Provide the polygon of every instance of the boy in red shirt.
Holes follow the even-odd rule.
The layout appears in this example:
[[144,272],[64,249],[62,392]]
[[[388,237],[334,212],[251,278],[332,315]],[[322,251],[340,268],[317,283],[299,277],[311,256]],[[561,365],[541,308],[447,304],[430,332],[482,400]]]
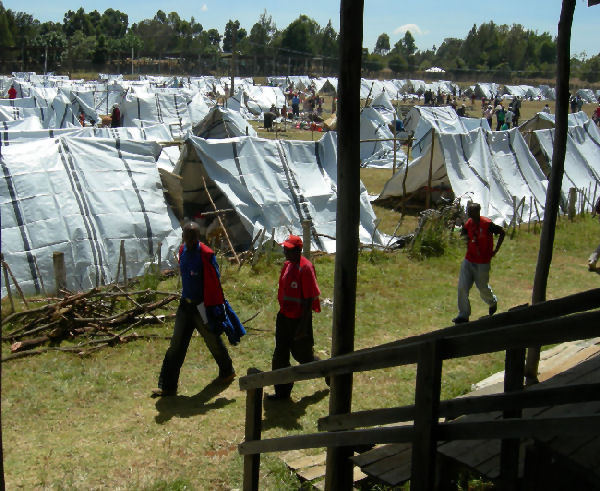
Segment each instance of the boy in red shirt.
[[[282,243],[286,260],[282,268],[279,281],[278,297],[280,308],[276,321],[275,348],[272,360],[272,370],[290,366],[290,354],[301,364],[319,360],[314,354],[313,349],[312,311],[320,312],[319,289],[313,264],[302,255],[302,238],[291,234],[287,240]],[[275,393],[267,396],[268,400],[282,400],[289,399],[294,383],[285,384],[275,385]]]
[[[502,244],[506,233],[503,228],[493,223],[489,218],[480,216],[480,205],[476,203],[469,203],[467,207],[467,214],[469,218],[463,226],[461,234],[467,238],[467,251],[460,270],[458,288],[458,315],[453,320],[454,324],[468,322],[471,311],[469,299],[469,292],[474,282],[480,292],[481,299],[489,305],[489,314],[493,315],[497,309],[497,299],[489,284],[489,276],[491,259],[496,255]],[[494,250],[493,235],[500,236]]]

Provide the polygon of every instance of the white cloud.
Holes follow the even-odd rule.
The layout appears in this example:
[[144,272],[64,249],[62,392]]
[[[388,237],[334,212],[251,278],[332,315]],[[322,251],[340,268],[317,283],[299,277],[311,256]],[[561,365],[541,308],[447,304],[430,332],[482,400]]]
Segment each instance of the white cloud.
[[395,35],[399,34],[403,34],[408,31],[410,31],[413,36],[416,35],[420,35],[424,34],[424,32],[418,25],[414,24],[405,24],[398,27],[393,31]]
[[204,12],[208,10],[207,4],[205,3],[203,4],[202,5],[201,10]]

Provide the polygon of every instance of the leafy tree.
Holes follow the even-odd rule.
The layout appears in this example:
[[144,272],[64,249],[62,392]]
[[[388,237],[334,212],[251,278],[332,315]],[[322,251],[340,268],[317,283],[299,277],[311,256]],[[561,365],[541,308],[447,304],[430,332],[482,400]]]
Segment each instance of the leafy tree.
[[94,35],[95,33],[95,27],[89,15],[85,13],[84,8],[80,8],[75,12],[70,10],[65,13],[63,19],[63,31],[67,37],[71,37],[76,31],[81,31],[85,36]]
[[597,55],[590,58],[584,62],[581,70],[582,74],[581,77],[585,80],[591,83],[600,82],[600,54]]
[[309,54],[313,54],[315,51],[313,43],[314,38],[320,32],[320,27],[317,22],[305,15],[301,15],[291,23],[287,27],[282,33],[280,42],[282,48],[286,49],[292,52],[299,52]]
[[365,69],[370,72],[375,72],[379,71],[383,69],[385,65],[384,60],[382,55],[376,53],[370,54],[364,48],[363,52],[361,65],[363,69]]
[[120,11],[109,8],[101,15],[99,27],[101,33],[110,38],[121,38],[126,34],[128,26],[128,15]]
[[386,55],[390,50],[390,39],[387,33],[381,33],[377,39],[374,51],[374,53],[382,55]]
[[266,49],[270,44],[276,32],[276,27],[271,16],[267,16],[266,8],[256,23],[252,26],[249,37],[248,36],[249,45],[248,49],[250,53],[263,56],[266,54]]
[[212,28],[207,31],[207,38],[210,44],[211,45],[218,48],[221,41],[221,36],[218,31],[217,29]]
[[108,55],[108,46],[106,37],[102,34],[97,37],[97,41],[95,49],[92,56],[92,60],[94,64],[99,65],[103,65],[106,63]]
[[400,72],[404,72],[408,70],[408,63],[402,55],[398,54],[394,54],[389,57],[388,62],[388,66],[392,71],[396,73]]
[[236,43],[241,42],[247,35],[246,29],[240,28],[240,22],[237,20],[233,21],[229,20],[225,27],[223,38],[223,52],[230,52],[232,51],[234,35],[235,35]]
[[338,34],[332,26],[331,19],[328,23],[319,34],[317,44],[317,50],[321,55],[331,57],[336,57],[338,54]]
[[93,55],[96,45],[96,41],[95,36],[86,36],[81,30],[77,30],[68,40],[66,58],[72,65],[82,60],[88,60]]
[[13,19],[11,15],[9,15],[3,6],[2,2],[0,2],[0,47],[11,47],[15,45],[13,30]]

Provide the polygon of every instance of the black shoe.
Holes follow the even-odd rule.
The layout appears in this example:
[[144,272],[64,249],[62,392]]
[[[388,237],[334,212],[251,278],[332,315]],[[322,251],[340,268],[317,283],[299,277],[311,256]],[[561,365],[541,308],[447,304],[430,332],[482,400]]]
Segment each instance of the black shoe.
[[489,315],[492,316],[497,310],[497,303],[496,303],[489,307]]
[[236,373],[234,371],[227,375],[221,375],[216,379],[217,383],[222,384],[228,384],[232,382],[235,378],[236,377]]
[[455,324],[465,323],[469,322],[469,319],[464,318],[459,316],[458,316],[451,320]]
[[290,400],[292,396],[288,395],[281,394],[273,393],[275,394],[270,394],[266,395],[265,399],[269,401],[277,401]]

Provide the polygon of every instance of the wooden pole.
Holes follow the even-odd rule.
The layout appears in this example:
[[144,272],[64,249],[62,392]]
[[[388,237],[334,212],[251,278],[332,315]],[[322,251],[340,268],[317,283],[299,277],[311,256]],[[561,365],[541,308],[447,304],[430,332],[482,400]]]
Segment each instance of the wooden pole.
[[[339,83],[338,87],[339,99],[337,174],[338,186],[338,198],[336,228],[336,247],[332,344],[331,353],[334,357],[354,351],[357,272],[359,237],[359,202],[356,198],[360,193],[360,88],[364,0],[341,0],[340,11]],[[353,483],[353,463],[349,460],[353,453],[352,447],[327,448],[325,487],[326,491],[351,490]],[[352,394],[352,374],[332,376],[329,409],[331,415],[351,412]]]
[[[235,259],[237,264],[240,265],[240,260],[232,244],[226,229],[224,225],[220,215],[217,215],[217,218],[222,229],[224,233],[229,246],[232,253]],[[217,208],[208,189],[206,181],[203,175],[202,177],[203,183],[208,197],[211,204],[216,212]]]
[[568,202],[568,217],[570,221],[573,221],[575,217],[576,213],[577,190],[577,189],[573,187],[569,189]]
[[396,119],[398,117],[396,114],[396,118],[394,119],[394,131],[393,152],[393,175],[395,174],[396,170],[397,147],[397,134]]
[[35,255],[33,255],[33,259],[35,268],[41,285],[42,291],[45,297],[48,297],[43,280],[40,270],[37,263],[37,259]]
[[311,246],[311,234],[312,220],[303,220],[302,224],[303,234],[303,256],[310,260]]
[[[245,442],[261,440],[262,410],[263,388],[247,390],[246,402],[245,425]],[[260,452],[256,454],[248,455],[244,455],[244,464],[243,487],[243,491],[259,491]],[[248,375],[259,373],[259,369],[251,368],[247,371]]]
[[4,277],[4,281],[12,311],[13,312],[15,312],[15,307],[10,286],[6,264],[2,258],[2,268]]
[[61,290],[66,288],[66,270],[64,260],[64,253],[60,252],[53,252],[53,262],[56,293],[58,297]]
[[127,262],[126,260],[125,241],[121,239],[120,246],[120,255],[123,272],[123,283],[125,288],[127,288],[128,284],[127,270],[126,267]]
[[[572,23],[576,0],[563,0],[560,19],[558,27],[557,48],[557,82],[556,87],[555,138],[553,144],[553,154],[550,180],[546,196],[545,211],[540,240],[540,246],[534,279],[532,298],[533,304],[545,301],[546,297],[547,282],[552,258],[553,247],[561,187],[564,171],[568,123],[568,119],[570,60],[570,43]],[[537,383],[537,373],[540,356],[540,346],[533,346],[528,349],[525,373],[527,383]]]

